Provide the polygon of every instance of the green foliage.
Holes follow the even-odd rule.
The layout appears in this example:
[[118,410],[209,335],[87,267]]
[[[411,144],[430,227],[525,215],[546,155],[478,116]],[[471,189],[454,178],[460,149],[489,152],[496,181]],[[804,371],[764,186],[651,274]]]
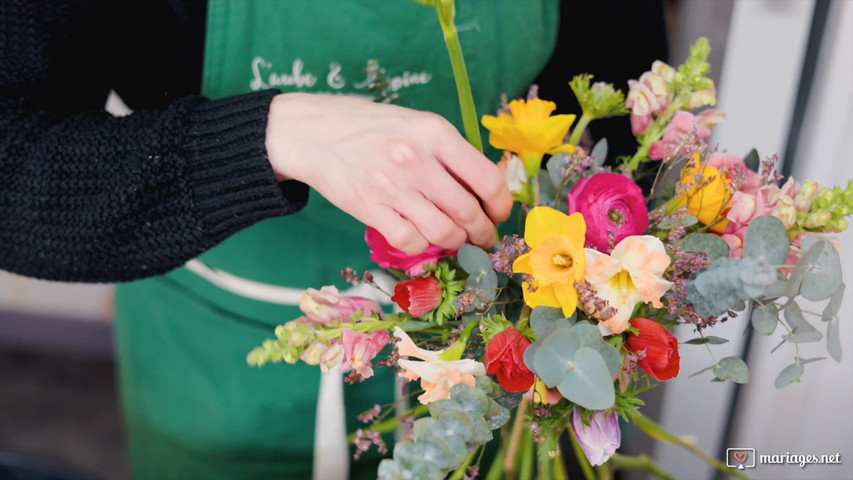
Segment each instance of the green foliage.
[[[709,263],[719,258],[727,258],[729,255],[729,248],[727,243],[719,236],[714,234],[698,233],[693,233],[688,235],[680,241],[680,246],[683,250],[691,252],[702,252],[707,254]],[[660,228],[667,228],[663,224]],[[698,221],[695,216],[691,218]]]
[[492,440],[492,430],[501,427],[509,418],[509,411],[484,392],[488,391],[493,392],[500,390],[496,385],[489,386],[490,380],[484,377],[478,377],[478,387],[471,387],[459,384],[451,388],[451,398],[431,403],[429,407],[430,416],[421,418],[414,422],[412,441],[399,442],[395,445],[392,459],[383,459],[379,466],[378,478],[382,480],[411,479],[443,479],[451,471],[461,466],[469,454],[479,447]]
[[798,382],[805,370],[805,367],[799,363],[795,363],[786,367],[777,377],[775,381],[775,388],[780,389],[794,382]]
[[788,257],[790,246],[785,225],[776,217],[768,215],[756,218],[750,223],[745,235],[743,247],[743,257],[764,257],[770,265],[784,265]]
[[713,368],[713,372],[716,378],[720,380],[729,380],[735,383],[744,384],[749,382],[750,377],[748,368],[746,364],[741,358],[733,356],[722,358]]
[[527,349],[524,355],[525,364],[550,388],[556,387],[566,399],[590,410],[597,410],[609,408],[615,403],[615,397],[612,379],[618,374],[621,363],[621,359],[617,350],[610,344],[602,341],[601,334],[597,327],[585,322],[572,325],[567,322],[557,320],[547,333]]
[[592,74],[581,74],[576,76],[570,81],[569,85],[576,97],[584,115],[591,120],[626,115],[629,111],[625,105],[625,97],[622,91],[614,89],[613,84],[598,82],[591,85]]

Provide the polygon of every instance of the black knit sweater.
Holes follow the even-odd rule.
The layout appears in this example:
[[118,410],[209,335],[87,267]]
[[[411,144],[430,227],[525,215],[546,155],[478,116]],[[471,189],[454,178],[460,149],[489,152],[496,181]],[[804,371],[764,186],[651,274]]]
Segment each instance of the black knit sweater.
[[[0,0],[0,269],[32,277],[66,281],[107,282],[126,281],[168,272],[257,221],[298,211],[307,203],[308,187],[298,182],[277,183],[266,157],[264,142],[269,104],[276,91],[262,92],[212,102],[198,95],[200,89],[207,1],[203,0]],[[542,97],[554,100],[566,111],[576,111],[559,51],[573,51],[573,64],[585,71],[600,72],[599,67],[617,65],[615,72],[596,75],[596,80],[623,83],[645,71],[654,59],[666,59],[666,43],[661,0],[598,0],[573,6],[576,19],[566,22],[554,60],[540,81]],[[109,90],[115,90],[135,113],[116,119],[103,109]],[[613,153],[619,137],[633,142],[626,119],[607,134]],[[597,39],[603,43],[579,48],[573,39]],[[627,48],[619,39],[646,39]],[[613,26],[603,38],[601,27],[605,22]]]
[[[307,200],[307,186],[294,182],[277,183],[267,159],[264,143],[268,110],[273,91],[214,101],[199,97],[205,1],[172,2],[149,0],[126,2],[87,0],[3,0],[0,9],[0,253],[0,268],[28,276],[58,280],[101,282],[123,281],[163,273],[196,256],[240,230],[259,221],[300,210]],[[117,119],[103,110],[109,89],[114,89],[135,112]]]

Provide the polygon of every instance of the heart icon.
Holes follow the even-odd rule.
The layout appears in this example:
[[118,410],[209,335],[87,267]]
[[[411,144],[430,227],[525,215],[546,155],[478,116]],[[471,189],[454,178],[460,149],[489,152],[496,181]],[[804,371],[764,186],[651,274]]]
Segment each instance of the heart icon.
[[736,451],[738,452],[733,452],[734,459],[738,462],[742,464],[747,460],[747,458],[748,452],[744,451]]

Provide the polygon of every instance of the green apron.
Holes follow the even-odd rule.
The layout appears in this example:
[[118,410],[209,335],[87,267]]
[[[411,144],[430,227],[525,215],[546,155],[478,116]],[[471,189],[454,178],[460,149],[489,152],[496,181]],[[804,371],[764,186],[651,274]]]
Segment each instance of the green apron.
[[[166,275],[117,286],[117,345],[120,384],[133,473],[137,479],[310,479],[319,369],[303,364],[248,367],[245,355],[272,335],[275,326],[302,315],[298,308],[248,299],[219,288],[183,267]],[[254,0],[210,0],[202,93],[213,99],[268,88],[305,92],[367,95],[365,67],[370,59],[378,61],[403,106],[437,112],[461,127],[461,118],[449,59],[435,12],[410,0]],[[360,271],[374,267],[363,239],[364,227],[313,192],[307,207],[297,214],[265,221],[237,234],[198,258],[206,265],[252,281],[300,289],[335,284],[342,290],[348,286],[337,274],[348,266]],[[547,61],[555,43],[559,16],[559,0],[457,0],[457,23],[479,114],[495,112],[501,95],[521,96]],[[349,432],[358,428],[356,413],[393,401],[393,371],[379,367],[376,378],[345,388]],[[352,478],[374,478],[378,455],[372,453],[351,465]]]

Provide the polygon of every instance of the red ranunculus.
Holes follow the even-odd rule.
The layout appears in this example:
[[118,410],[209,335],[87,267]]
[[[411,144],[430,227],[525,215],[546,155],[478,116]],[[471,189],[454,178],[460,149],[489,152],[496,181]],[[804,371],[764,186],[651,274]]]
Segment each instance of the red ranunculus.
[[438,307],[441,303],[442,299],[442,291],[438,280],[431,276],[416,278],[402,282],[396,285],[394,290],[395,294],[391,299],[396,303],[405,311],[417,318],[422,316]]
[[643,370],[654,378],[660,381],[670,380],[678,375],[680,366],[680,356],[678,350],[678,340],[658,322],[643,318],[636,318],[631,320],[631,325],[640,331],[639,335],[631,333],[625,345],[627,350],[633,353],[645,351],[645,356],[637,362]]
[[487,370],[490,374],[495,375],[500,385],[509,392],[522,392],[528,390],[533,384],[535,379],[534,375],[525,365],[523,358],[524,353],[531,343],[526,337],[513,327],[509,327],[492,337],[486,347],[485,360]]
[[641,235],[647,231],[649,219],[648,211],[642,189],[629,178],[621,174],[609,173],[599,173],[591,177],[580,180],[568,195],[569,214],[580,212],[583,216],[587,226],[585,246],[608,254],[615,245],[628,236]]

